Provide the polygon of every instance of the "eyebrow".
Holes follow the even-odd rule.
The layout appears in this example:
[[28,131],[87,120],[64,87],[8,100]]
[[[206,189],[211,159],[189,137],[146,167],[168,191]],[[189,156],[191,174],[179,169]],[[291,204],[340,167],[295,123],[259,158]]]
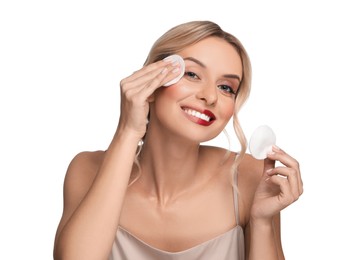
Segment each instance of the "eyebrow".
[[235,74],[227,74],[223,75],[224,78],[228,78],[237,79],[240,83],[241,81],[241,80],[239,76]]
[[[195,63],[204,68],[207,68],[207,66],[203,63],[197,59],[192,57],[187,57],[183,59],[185,60],[189,60]],[[240,83],[241,81],[241,80],[239,76],[235,74],[224,74],[223,77],[226,78],[230,78],[237,79]]]
[[205,64],[204,64],[200,61],[195,58],[191,57],[187,57],[183,59],[185,60],[189,60],[194,62],[201,66],[201,67],[206,68],[207,68]]

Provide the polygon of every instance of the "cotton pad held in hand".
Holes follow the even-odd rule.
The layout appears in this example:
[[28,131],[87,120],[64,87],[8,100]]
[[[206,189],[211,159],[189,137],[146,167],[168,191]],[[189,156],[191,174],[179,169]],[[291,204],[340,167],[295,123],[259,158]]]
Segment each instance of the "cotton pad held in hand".
[[183,77],[185,70],[185,64],[183,58],[180,56],[175,54],[170,56],[169,56],[164,59],[165,60],[174,62],[178,62],[180,65],[179,70],[180,68],[180,72],[177,77],[176,77],[163,85],[164,86],[166,87],[172,85],[176,83]]
[[272,146],[275,145],[276,141],[276,137],[273,131],[270,127],[266,125],[262,125],[255,129],[250,139],[249,145],[249,149],[252,156],[256,159],[261,160],[267,158],[267,154],[272,151]]

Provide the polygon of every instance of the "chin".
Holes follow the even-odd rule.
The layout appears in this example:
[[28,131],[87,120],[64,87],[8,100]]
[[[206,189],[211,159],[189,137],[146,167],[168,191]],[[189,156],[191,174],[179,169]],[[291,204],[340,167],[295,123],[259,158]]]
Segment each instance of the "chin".
[[198,143],[201,143],[210,141],[216,138],[219,134],[219,133],[212,134],[208,135],[199,134],[199,133],[197,134],[193,132],[192,132],[190,136],[189,135],[189,139],[190,139]]

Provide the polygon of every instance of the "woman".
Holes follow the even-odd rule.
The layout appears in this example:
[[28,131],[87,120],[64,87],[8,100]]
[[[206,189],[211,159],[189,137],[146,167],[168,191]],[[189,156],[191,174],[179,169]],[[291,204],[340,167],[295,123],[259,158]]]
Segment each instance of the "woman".
[[[280,235],[280,211],[298,199],[303,190],[298,162],[276,146],[265,160],[256,160],[246,153],[246,140],[240,126],[237,115],[239,110],[247,98],[250,91],[251,72],[248,56],[240,42],[233,36],[225,32],[216,24],[209,21],[195,21],[176,26],[164,34],[153,46],[143,68],[121,81],[121,114],[118,126],[111,143],[106,151],[82,152],[72,160],[66,174],[64,188],[64,210],[56,235],[54,253],[55,259],[187,259],[284,259]],[[211,140],[223,130],[231,118],[241,144],[241,150],[238,154],[221,148],[201,145],[204,141]],[[177,83],[168,87],[162,86],[180,74],[180,64],[164,58],[172,54],[179,54],[185,60],[185,74]],[[275,161],[279,161],[283,166],[274,167]]]

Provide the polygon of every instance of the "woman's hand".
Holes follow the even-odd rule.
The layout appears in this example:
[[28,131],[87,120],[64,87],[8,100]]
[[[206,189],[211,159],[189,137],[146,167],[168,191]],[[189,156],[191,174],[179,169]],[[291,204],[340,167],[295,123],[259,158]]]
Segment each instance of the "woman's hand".
[[146,131],[147,118],[149,110],[149,101],[151,101],[151,96],[157,88],[161,87],[165,83],[175,77],[180,73],[179,65],[180,64],[162,60],[155,63],[148,65],[137,71],[128,77],[120,81],[121,93],[121,112],[118,129],[120,131],[132,131],[138,138],[142,138]]
[[[299,163],[293,158],[277,147],[275,145],[272,151],[264,161],[264,172],[260,183],[256,191],[251,211],[251,218],[254,220],[271,220],[273,216],[279,213],[283,209],[297,200],[303,192],[303,184],[300,172]],[[274,167],[276,160],[283,164],[282,166]]]

